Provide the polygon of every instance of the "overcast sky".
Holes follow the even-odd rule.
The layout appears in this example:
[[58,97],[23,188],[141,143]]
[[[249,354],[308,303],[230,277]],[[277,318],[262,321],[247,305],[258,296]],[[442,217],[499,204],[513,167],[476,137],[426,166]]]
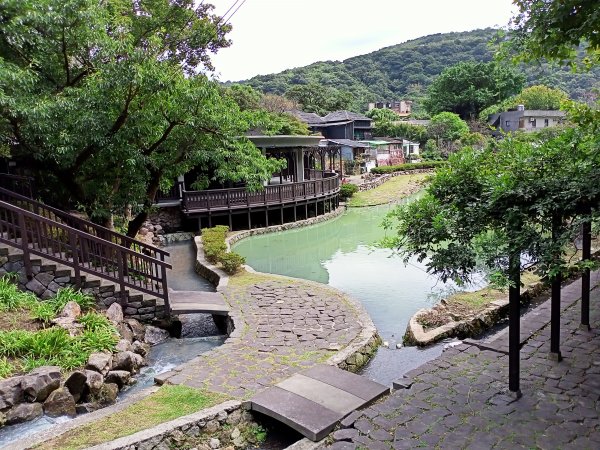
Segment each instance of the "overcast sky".
[[[267,74],[324,60],[341,60],[420,37],[432,34],[507,25],[514,9],[511,0],[246,0],[232,18],[233,31],[228,36],[234,42],[230,48],[220,50],[213,58],[218,78],[222,81],[246,79],[258,74]],[[215,14],[224,14],[236,0],[205,0],[215,5]]]

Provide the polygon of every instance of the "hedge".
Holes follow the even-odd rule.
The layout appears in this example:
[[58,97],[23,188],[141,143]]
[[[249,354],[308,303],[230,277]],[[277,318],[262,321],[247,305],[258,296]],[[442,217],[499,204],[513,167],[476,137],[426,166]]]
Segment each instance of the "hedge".
[[371,173],[376,174],[386,174],[395,172],[400,171],[408,171],[420,169],[430,169],[438,167],[447,164],[447,161],[427,161],[429,162],[413,163],[409,163],[401,164],[393,166],[381,166],[371,169]]

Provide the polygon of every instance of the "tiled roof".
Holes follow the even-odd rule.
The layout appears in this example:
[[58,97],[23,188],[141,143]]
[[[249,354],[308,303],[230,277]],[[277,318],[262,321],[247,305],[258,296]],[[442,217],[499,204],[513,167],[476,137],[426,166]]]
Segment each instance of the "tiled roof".
[[349,120],[359,120],[372,121],[372,119],[361,114],[356,113],[349,111],[341,110],[343,111],[337,111],[330,113],[322,119],[326,122],[333,122]]

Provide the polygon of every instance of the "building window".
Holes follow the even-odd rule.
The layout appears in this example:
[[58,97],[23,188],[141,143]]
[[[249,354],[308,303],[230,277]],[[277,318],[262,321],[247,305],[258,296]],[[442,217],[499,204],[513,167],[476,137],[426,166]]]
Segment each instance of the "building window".
[[548,127],[549,125],[549,120],[550,119],[546,118],[544,120],[544,127]]
[[505,128],[507,128],[507,130],[510,126],[510,122],[511,121],[507,120],[505,122]]
[[536,120],[535,118],[531,118],[530,120],[531,126],[532,128],[536,128]]

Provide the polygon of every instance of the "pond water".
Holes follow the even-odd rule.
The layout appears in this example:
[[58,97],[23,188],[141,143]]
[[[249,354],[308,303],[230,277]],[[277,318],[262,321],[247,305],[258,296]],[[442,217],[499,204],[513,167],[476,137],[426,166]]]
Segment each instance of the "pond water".
[[[399,378],[404,373],[439,355],[443,346],[437,346],[424,350],[409,348],[396,349],[396,344],[401,342],[410,317],[419,309],[432,306],[443,296],[458,289],[454,284],[445,284],[426,272],[425,264],[412,259],[405,265],[399,256],[394,256],[392,250],[374,247],[385,235],[386,231],[381,226],[382,219],[395,205],[384,205],[373,207],[348,209],[343,215],[335,219],[308,227],[244,239],[233,246],[233,250],[246,257],[247,264],[258,271],[286,275],[315,281],[326,284],[345,292],[361,302],[371,317],[383,340],[389,343],[390,349],[381,348],[363,372],[371,378],[387,384]],[[410,201],[416,197],[412,196],[404,201]],[[469,289],[478,288],[473,284]]]

